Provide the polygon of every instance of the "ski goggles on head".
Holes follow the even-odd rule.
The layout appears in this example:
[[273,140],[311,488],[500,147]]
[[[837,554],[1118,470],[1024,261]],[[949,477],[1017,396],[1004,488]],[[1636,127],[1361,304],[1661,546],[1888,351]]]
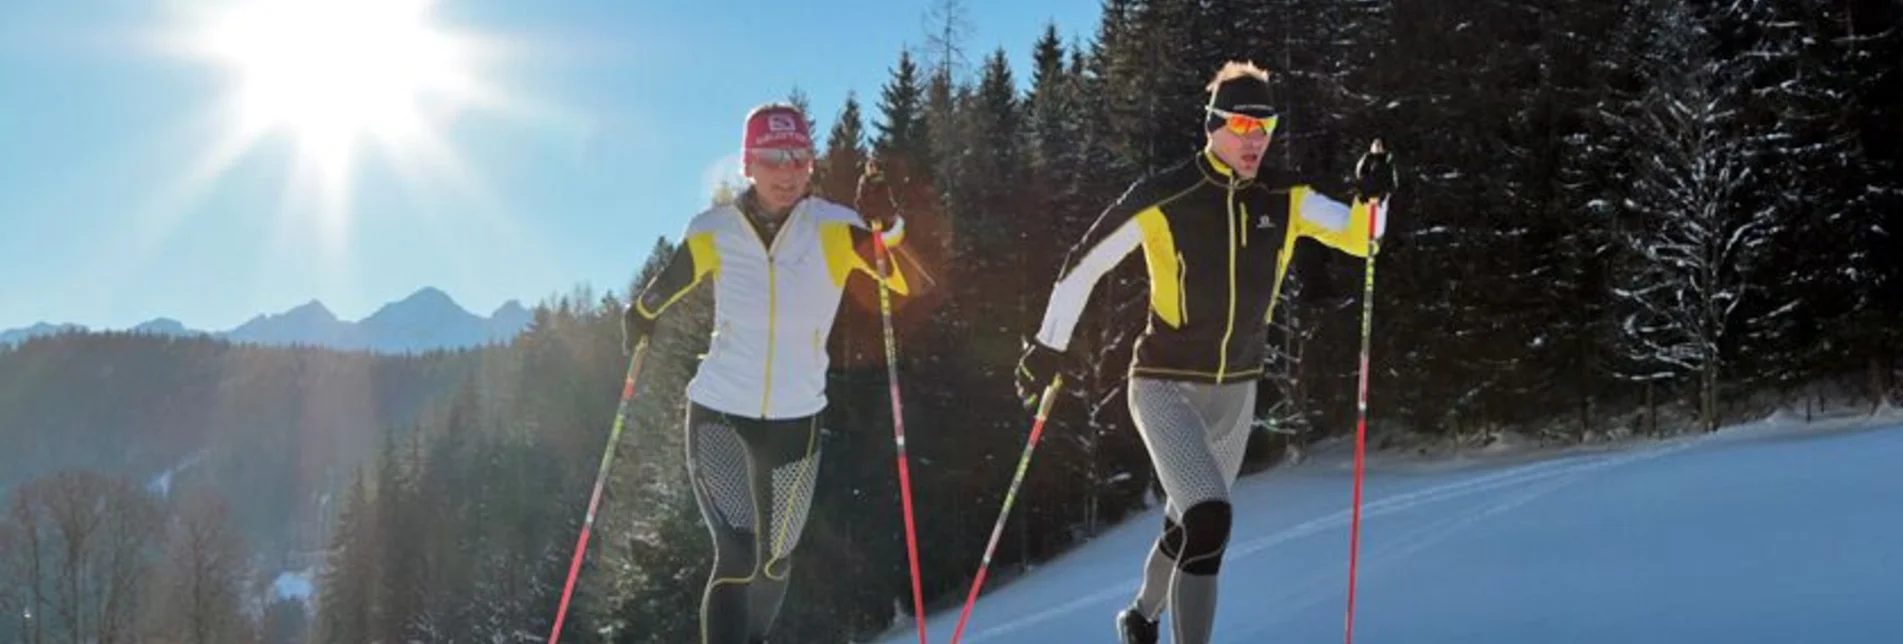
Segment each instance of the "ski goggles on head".
[[1273,133],[1279,120],[1279,115],[1272,114],[1265,117],[1260,117],[1232,112],[1212,107],[1207,107],[1206,130],[1213,131],[1219,128],[1225,128],[1234,134],[1246,136],[1251,134],[1259,129],[1265,133]]
[[777,169],[803,169],[811,166],[815,158],[815,154],[811,149],[803,148],[754,148],[746,152],[749,161]]

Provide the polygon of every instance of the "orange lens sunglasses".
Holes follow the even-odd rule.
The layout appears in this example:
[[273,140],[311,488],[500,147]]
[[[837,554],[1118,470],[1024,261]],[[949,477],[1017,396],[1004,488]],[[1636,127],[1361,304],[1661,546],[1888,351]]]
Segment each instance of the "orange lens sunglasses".
[[1249,135],[1259,128],[1266,133],[1273,133],[1279,121],[1279,115],[1273,115],[1263,118],[1246,115],[1213,108],[1207,108],[1208,112],[1222,119],[1222,126],[1238,135]]

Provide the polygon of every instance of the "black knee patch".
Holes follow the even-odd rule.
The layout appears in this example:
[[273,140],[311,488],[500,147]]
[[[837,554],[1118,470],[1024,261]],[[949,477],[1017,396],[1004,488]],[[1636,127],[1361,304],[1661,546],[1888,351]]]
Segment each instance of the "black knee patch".
[[1183,513],[1183,548],[1182,557],[1178,559],[1178,569],[1184,572],[1201,575],[1213,575],[1219,571],[1222,557],[1230,534],[1232,522],[1232,505],[1225,501],[1206,501],[1191,507]]
[[1180,561],[1184,543],[1184,528],[1166,515],[1164,519],[1164,529],[1161,537],[1158,542],[1158,548],[1165,557],[1172,561]]

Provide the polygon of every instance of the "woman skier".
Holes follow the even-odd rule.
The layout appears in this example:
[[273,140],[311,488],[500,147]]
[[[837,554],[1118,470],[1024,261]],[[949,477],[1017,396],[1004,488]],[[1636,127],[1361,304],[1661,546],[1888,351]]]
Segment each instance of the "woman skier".
[[[855,270],[878,278],[868,258],[873,231],[880,231],[889,247],[902,242],[904,223],[894,212],[871,217],[809,193],[816,151],[803,114],[791,105],[776,103],[758,107],[747,115],[742,150],[747,189],[731,204],[716,206],[693,217],[671,261],[635,297],[623,316],[624,348],[630,354],[672,304],[703,283],[714,289],[715,313],[710,345],[687,389],[686,448],[689,477],[714,546],[714,564],[702,597],[700,628],[702,644],[763,643],[779,611],[792,571],[792,560],[808,514],[820,461],[820,419],[826,407],[827,342],[845,283]],[[888,280],[893,292],[907,294],[906,282],[895,266]]]

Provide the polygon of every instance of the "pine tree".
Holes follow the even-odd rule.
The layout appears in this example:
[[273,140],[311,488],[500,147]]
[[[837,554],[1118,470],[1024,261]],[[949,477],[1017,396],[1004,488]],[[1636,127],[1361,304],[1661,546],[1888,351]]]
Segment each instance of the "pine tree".
[[1121,24],[1107,25],[1104,30],[1115,34],[1114,40],[1105,47],[1109,72],[1103,78],[1116,149],[1125,162],[1147,174],[1179,161],[1200,147],[1201,99],[1204,82],[1214,69],[1196,69],[1195,33],[1198,3],[1193,0],[1135,0],[1114,8],[1106,4],[1106,20],[1121,19]]
[[373,594],[375,610],[371,633],[372,640],[399,641],[412,638],[413,620],[421,614],[420,587],[424,572],[421,537],[421,513],[415,499],[416,461],[409,453],[416,443],[397,437],[397,429],[393,427],[385,430],[377,467],[376,488],[372,503],[373,512],[381,529],[376,532],[379,543]]
[[375,604],[372,591],[376,572],[377,525],[363,475],[360,470],[354,477],[333,534],[329,556],[319,585],[321,589],[315,641],[324,644],[345,644],[371,641],[371,630]]
[[[1089,163],[1087,132],[1091,118],[1084,108],[1083,52],[1067,49],[1051,24],[1033,48],[1034,68],[1030,90],[1022,106],[1023,162],[1028,171],[1028,196],[1023,207],[1027,209],[1018,243],[1025,249],[1050,249],[1066,240],[1073,223],[1089,216],[1083,181],[1094,172]],[[1032,276],[1025,286],[1030,299],[1027,315],[1015,321],[1017,331],[1038,323],[1041,312],[1036,297],[1045,280],[1058,270],[1057,252],[1025,253],[1023,274]]]
[[883,86],[879,106],[880,118],[875,124],[878,133],[871,145],[882,152],[895,150],[912,159],[928,159],[929,144],[925,115],[924,89],[920,82],[919,71],[910,54],[902,51],[897,64],[892,70],[892,79]]
[[824,152],[817,165],[813,181],[819,195],[840,203],[851,205],[855,195],[858,181],[866,156],[864,124],[856,94],[849,92],[826,140]]
[[[1868,55],[1889,36],[1857,33],[1847,4],[1804,0],[1768,0],[1724,6],[1716,20],[1727,41],[1738,43],[1739,82],[1752,90],[1755,99],[1746,105],[1744,119],[1755,137],[1765,140],[1764,163],[1779,169],[1754,184],[1750,199],[1791,215],[1790,239],[1762,279],[1783,298],[1798,302],[1797,307],[1774,324],[1759,325],[1748,339],[1756,350],[1743,353],[1753,380],[1785,388],[1860,363],[1840,342],[1816,340],[1828,327],[1858,316],[1856,291],[1882,270],[1871,259],[1875,197],[1883,180],[1869,172],[1878,167],[1861,143],[1857,118],[1873,109],[1858,92],[1858,86],[1886,70]],[[1839,248],[1839,252],[1813,252],[1817,248]]]
[[1577,405],[1580,436],[1594,430],[1607,415],[1600,409],[1613,397],[1608,348],[1615,344],[1617,328],[1608,293],[1608,260],[1613,247],[1613,208],[1595,177],[1608,170],[1617,154],[1594,156],[1603,127],[1586,109],[1603,89],[1601,62],[1608,58],[1603,52],[1619,21],[1619,5],[1569,0],[1555,0],[1542,6],[1538,19],[1537,83],[1527,95],[1520,122],[1526,166],[1532,179],[1528,187],[1516,193],[1519,204],[1547,224],[1540,238],[1547,244],[1529,253],[1548,268],[1534,274],[1545,300],[1543,326],[1551,331],[1537,345],[1528,347],[1529,380],[1547,383],[1549,404],[1555,407]]
[[1760,164],[1763,140],[1746,136],[1739,113],[1748,96],[1740,86],[1737,67],[1719,55],[1708,17],[1700,15],[1684,0],[1658,0],[1648,15],[1652,48],[1642,69],[1653,87],[1627,123],[1641,142],[1628,206],[1633,219],[1622,241],[1635,256],[1635,270],[1623,278],[1617,294],[1632,307],[1621,326],[1628,353],[1642,367],[1634,374],[1643,378],[1684,375],[1695,376],[1699,415],[1705,430],[1715,429],[1719,422],[1717,405],[1726,367],[1744,347],[1736,341],[1752,324],[1761,324],[1795,307],[1796,301],[1782,302],[1754,320],[1736,314],[1759,295],[1760,285],[1749,281],[1766,257],[1766,245],[1782,234],[1785,225],[1775,205],[1751,203],[1747,190],[1767,168]]
[[960,227],[959,216],[971,211],[970,196],[966,189],[969,182],[971,124],[968,119],[972,97],[970,86],[961,84],[950,74],[940,71],[930,76],[925,87],[924,145],[919,156],[912,157],[913,171],[929,179],[943,203],[948,225]]
[[[987,57],[971,99],[963,168],[970,199],[970,210],[960,213],[968,225],[961,226],[961,237],[969,244],[967,261],[982,262],[999,259],[993,249],[1018,242],[1011,233],[1023,227],[1014,220],[1021,220],[1023,209],[1016,203],[1022,160],[1020,148],[1022,115],[1014,81],[1004,50],[997,50]],[[998,319],[1014,323],[1022,320],[1019,310]],[[1017,272],[1013,266],[999,266],[1001,277]],[[1020,254],[1006,254],[1006,259]]]
[[1853,4],[1842,48],[1851,65],[1864,71],[1847,107],[1847,116],[1857,130],[1860,175],[1868,182],[1840,224],[1845,237],[1840,239],[1851,266],[1842,274],[1851,284],[1845,305],[1857,313],[1832,330],[1832,335],[1842,337],[1841,353],[1848,358],[1866,360],[1874,401],[1903,405],[1903,370],[1899,370],[1898,358],[1903,355],[1903,328],[1891,322],[1903,318],[1903,181],[1903,147],[1892,144],[1903,136],[1903,70],[1887,62],[1903,58],[1903,8],[1891,3],[1868,1]]

